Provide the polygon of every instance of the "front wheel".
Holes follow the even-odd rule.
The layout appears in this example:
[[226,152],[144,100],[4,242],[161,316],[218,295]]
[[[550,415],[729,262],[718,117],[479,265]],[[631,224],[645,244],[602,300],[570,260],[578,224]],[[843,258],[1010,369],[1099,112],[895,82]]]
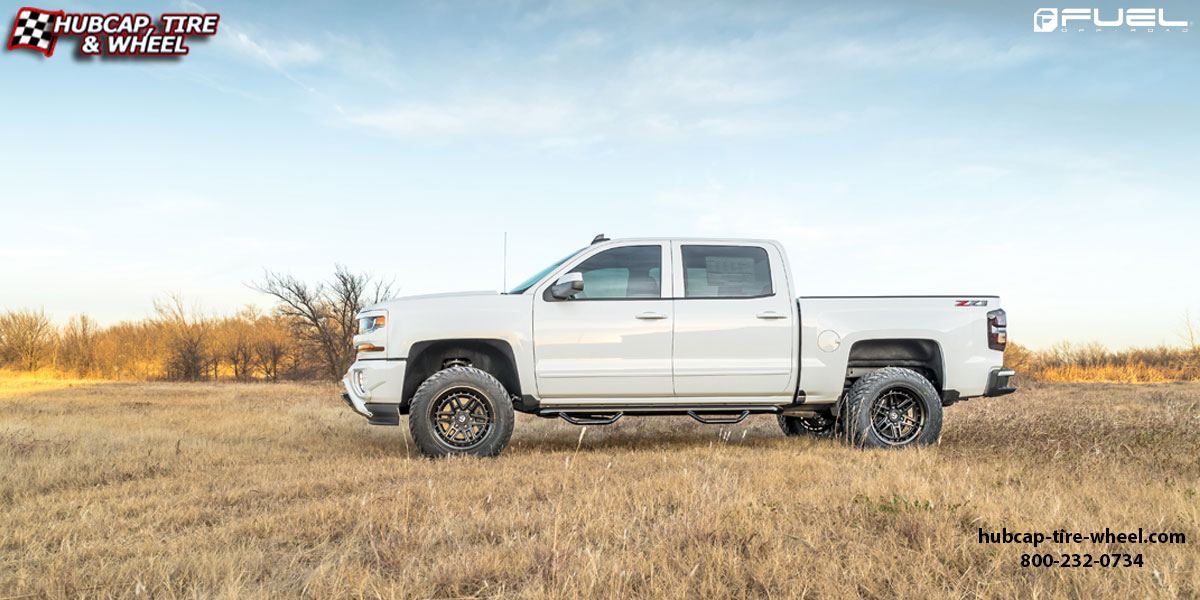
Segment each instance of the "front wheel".
[[939,395],[929,380],[912,370],[894,367],[888,367],[871,372],[857,380],[847,393],[843,406],[849,442],[853,445],[862,447],[891,448],[934,444],[939,439],[942,423],[942,407]]
[[442,457],[455,455],[494,456],[502,451],[511,437],[515,418],[509,395],[501,383],[485,371],[465,366],[456,366],[439,371],[424,381],[414,395],[410,409],[409,424],[411,435],[423,454],[432,457]]

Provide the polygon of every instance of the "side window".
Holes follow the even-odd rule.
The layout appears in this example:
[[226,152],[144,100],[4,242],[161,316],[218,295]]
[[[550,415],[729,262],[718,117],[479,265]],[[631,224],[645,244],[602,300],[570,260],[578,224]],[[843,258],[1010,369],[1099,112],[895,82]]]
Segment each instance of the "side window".
[[660,245],[620,247],[604,251],[586,260],[570,271],[582,273],[584,284],[584,289],[575,299],[657,298],[661,297],[661,274],[662,252]]
[[766,296],[773,294],[768,253],[761,247],[745,246],[685,245],[681,247],[684,272],[685,298],[740,298]]

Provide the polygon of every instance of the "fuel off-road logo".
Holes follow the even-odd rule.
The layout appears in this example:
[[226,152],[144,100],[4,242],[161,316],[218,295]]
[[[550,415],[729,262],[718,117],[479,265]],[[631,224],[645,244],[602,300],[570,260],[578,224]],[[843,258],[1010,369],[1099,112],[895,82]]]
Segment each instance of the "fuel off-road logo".
[[1102,10],[1098,8],[1039,8],[1034,13],[1034,31],[1039,33],[1060,32],[1110,31],[1151,32],[1159,31],[1188,33],[1192,25],[1191,21],[1179,19],[1168,19],[1164,8],[1119,8]]
[[79,53],[86,56],[176,56],[188,54],[187,37],[192,36],[211,36],[216,34],[219,21],[219,13],[163,13],[156,25],[149,15],[141,13],[112,13],[108,14],[72,13],[25,7],[18,11],[7,46],[9,50],[24,48],[41,53],[48,57],[53,56],[59,36],[79,37]]

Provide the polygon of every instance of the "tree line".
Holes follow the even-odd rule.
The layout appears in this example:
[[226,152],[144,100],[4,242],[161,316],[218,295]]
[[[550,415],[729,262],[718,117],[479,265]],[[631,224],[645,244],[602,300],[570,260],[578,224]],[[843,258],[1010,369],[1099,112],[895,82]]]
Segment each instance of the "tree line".
[[392,297],[392,286],[363,273],[355,273],[338,264],[331,279],[310,284],[287,274],[266,271],[262,280],[250,285],[273,300],[274,304],[267,312],[251,306],[229,315],[210,315],[189,306],[178,294],[155,301],[153,315],[146,319],[102,326],[85,314],[75,315],[59,326],[42,309],[17,309],[0,312],[0,368],[87,378],[122,380],[258,380],[339,379],[354,359],[353,337],[357,327],[356,314],[364,307]]
[[1113,382],[1144,383],[1190,381],[1200,381],[1200,345],[1190,345],[1181,347],[1164,345],[1113,351],[1096,342],[1081,344],[1062,342],[1050,348],[1042,350],[1031,350],[1016,344],[1009,344],[1005,352],[1005,365],[1018,371],[1019,377],[1039,381],[1078,382]]
[[[282,380],[339,379],[355,358],[353,339],[357,326],[355,315],[364,307],[392,297],[392,286],[369,275],[352,272],[339,264],[330,279],[309,284],[290,275],[268,271],[251,286],[275,302],[267,312],[249,306],[231,315],[213,316],[189,308],[181,296],[169,296],[155,302],[153,316],[140,321],[129,321],[103,327],[85,314],[75,315],[60,327],[41,309],[19,309],[0,312],[0,369],[45,372],[84,378],[123,380]],[[1081,345],[1064,342],[1038,352],[1010,342],[1005,353],[1005,365],[1017,369],[1023,378],[1047,381],[1118,381],[1133,382],[1200,381],[1200,323],[1187,313],[1181,334],[1184,346],[1163,346],[1112,351],[1095,342]]]

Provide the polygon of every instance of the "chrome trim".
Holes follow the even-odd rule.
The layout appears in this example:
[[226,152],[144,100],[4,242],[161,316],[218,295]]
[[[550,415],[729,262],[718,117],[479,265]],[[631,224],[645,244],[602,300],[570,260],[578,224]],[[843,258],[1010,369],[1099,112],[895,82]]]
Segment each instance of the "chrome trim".
[[348,399],[354,411],[370,419],[374,416],[365,406],[365,400],[361,399],[351,383],[349,375],[341,380],[347,392]]

